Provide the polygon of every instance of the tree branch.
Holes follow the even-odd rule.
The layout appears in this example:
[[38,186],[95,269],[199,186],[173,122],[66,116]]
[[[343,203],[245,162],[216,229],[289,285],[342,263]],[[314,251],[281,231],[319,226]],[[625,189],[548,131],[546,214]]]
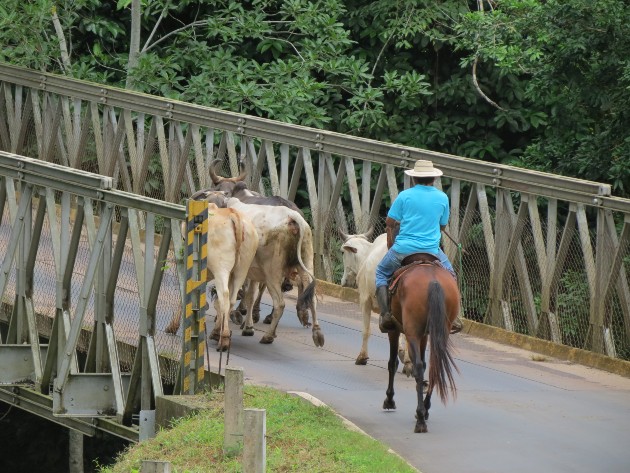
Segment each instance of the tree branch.
[[485,100],[491,105],[496,108],[500,110],[505,111],[505,109],[500,106],[487,96],[481,89],[478,83],[476,72],[478,60],[478,56],[476,56],[473,64],[472,73],[472,77],[473,83],[477,91],[481,96]]
[[141,51],[141,53],[146,51],[153,37],[156,32],[158,27],[163,19],[166,15],[166,12],[170,3],[169,1],[168,3],[166,3],[151,32]]
[[150,45],[144,47],[142,52],[145,52],[157,45],[166,39],[172,36],[177,34],[182,31],[189,28],[194,28],[198,26],[202,26],[208,22],[204,20],[198,20],[200,21],[195,21],[182,27],[172,31],[168,33]]
[[64,73],[68,73],[71,67],[65,36],[59,18],[57,14],[57,10],[54,4],[51,9],[51,14],[52,20],[57,36],[59,43],[60,51]]

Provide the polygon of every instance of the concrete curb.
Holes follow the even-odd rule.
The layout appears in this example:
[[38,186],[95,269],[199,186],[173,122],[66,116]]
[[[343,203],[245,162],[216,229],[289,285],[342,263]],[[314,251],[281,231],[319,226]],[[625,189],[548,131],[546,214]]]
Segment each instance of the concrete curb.
[[[508,331],[504,329],[468,320],[463,318],[464,327],[461,333],[466,334],[534,352],[551,357],[602,370],[625,377],[630,378],[630,362],[585,350],[558,344],[545,340],[530,336]],[[359,298],[357,289],[344,287],[325,281],[317,280],[317,289],[318,293],[348,301],[358,303]]]

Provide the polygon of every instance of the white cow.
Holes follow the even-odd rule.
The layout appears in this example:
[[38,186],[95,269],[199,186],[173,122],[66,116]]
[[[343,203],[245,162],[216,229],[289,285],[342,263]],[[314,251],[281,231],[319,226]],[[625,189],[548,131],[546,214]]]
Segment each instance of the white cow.
[[[250,219],[258,232],[259,242],[257,251],[247,276],[250,281],[265,283],[273,301],[273,308],[271,324],[267,332],[261,339],[261,343],[272,343],[276,335],[276,329],[285,307],[281,286],[285,278],[298,286],[297,310],[300,321],[306,326],[309,308],[312,316],[312,337],[316,346],[324,346],[324,337],[317,321],[315,291],[315,278],[313,272],[314,253],[311,229],[300,213],[287,207],[243,203],[239,199],[231,198],[227,200],[227,207],[238,210]],[[253,315],[254,293],[257,288],[257,284],[249,284],[244,297],[247,309],[247,317],[243,335],[253,335]]]
[[[341,248],[343,253],[344,271],[341,282],[341,286],[356,287],[359,293],[359,302],[363,317],[363,333],[361,350],[356,359],[355,364],[360,365],[366,365],[368,358],[368,341],[371,329],[371,315],[372,311],[379,313],[375,295],[376,288],[375,283],[375,275],[376,267],[387,251],[387,234],[381,234],[371,244],[368,239],[372,232],[371,230],[365,234],[353,235],[347,235],[340,232],[344,240]],[[402,371],[407,377],[411,375],[412,366],[408,351],[405,337],[401,333],[399,347],[399,357],[404,364]]]

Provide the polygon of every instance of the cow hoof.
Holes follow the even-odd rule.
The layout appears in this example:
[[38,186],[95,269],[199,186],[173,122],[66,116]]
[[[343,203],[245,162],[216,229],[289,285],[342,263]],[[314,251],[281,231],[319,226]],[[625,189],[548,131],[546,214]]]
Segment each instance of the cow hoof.
[[220,342],[215,351],[222,352],[229,350],[230,344],[229,340],[225,340],[225,341]]
[[413,374],[413,368],[411,362],[406,362],[408,363],[405,363],[402,369],[402,373],[409,377]]
[[357,365],[367,365],[367,360],[368,362],[369,357],[365,356],[360,356],[356,358],[355,363]]
[[314,343],[316,347],[323,347],[324,345],[324,336],[320,329],[318,328],[313,330],[312,336]]
[[238,310],[234,310],[230,312],[230,320],[235,324],[239,325],[243,323],[243,318],[241,312]]
[[263,321],[264,324],[271,324],[272,320],[272,316],[270,313]]
[[253,327],[245,327],[242,332],[242,336],[252,336],[254,335],[254,331]]
[[269,335],[264,335],[260,341],[261,344],[272,344],[274,340],[274,337]]
[[255,308],[252,312],[252,318],[254,323],[258,323],[260,319],[260,310]]
[[219,341],[219,333],[217,332],[212,332],[209,337],[211,340],[215,341]]

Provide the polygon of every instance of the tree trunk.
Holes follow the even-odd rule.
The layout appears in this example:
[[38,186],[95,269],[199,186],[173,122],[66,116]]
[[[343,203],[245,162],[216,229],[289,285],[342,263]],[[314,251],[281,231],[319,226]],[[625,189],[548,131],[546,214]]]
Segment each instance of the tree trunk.
[[138,65],[139,58],[140,40],[141,18],[141,0],[132,0],[131,5],[131,20],[130,43],[129,60],[128,58],[126,88],[130,89],[133,88],[133,80],[130,75],[130,71]]

